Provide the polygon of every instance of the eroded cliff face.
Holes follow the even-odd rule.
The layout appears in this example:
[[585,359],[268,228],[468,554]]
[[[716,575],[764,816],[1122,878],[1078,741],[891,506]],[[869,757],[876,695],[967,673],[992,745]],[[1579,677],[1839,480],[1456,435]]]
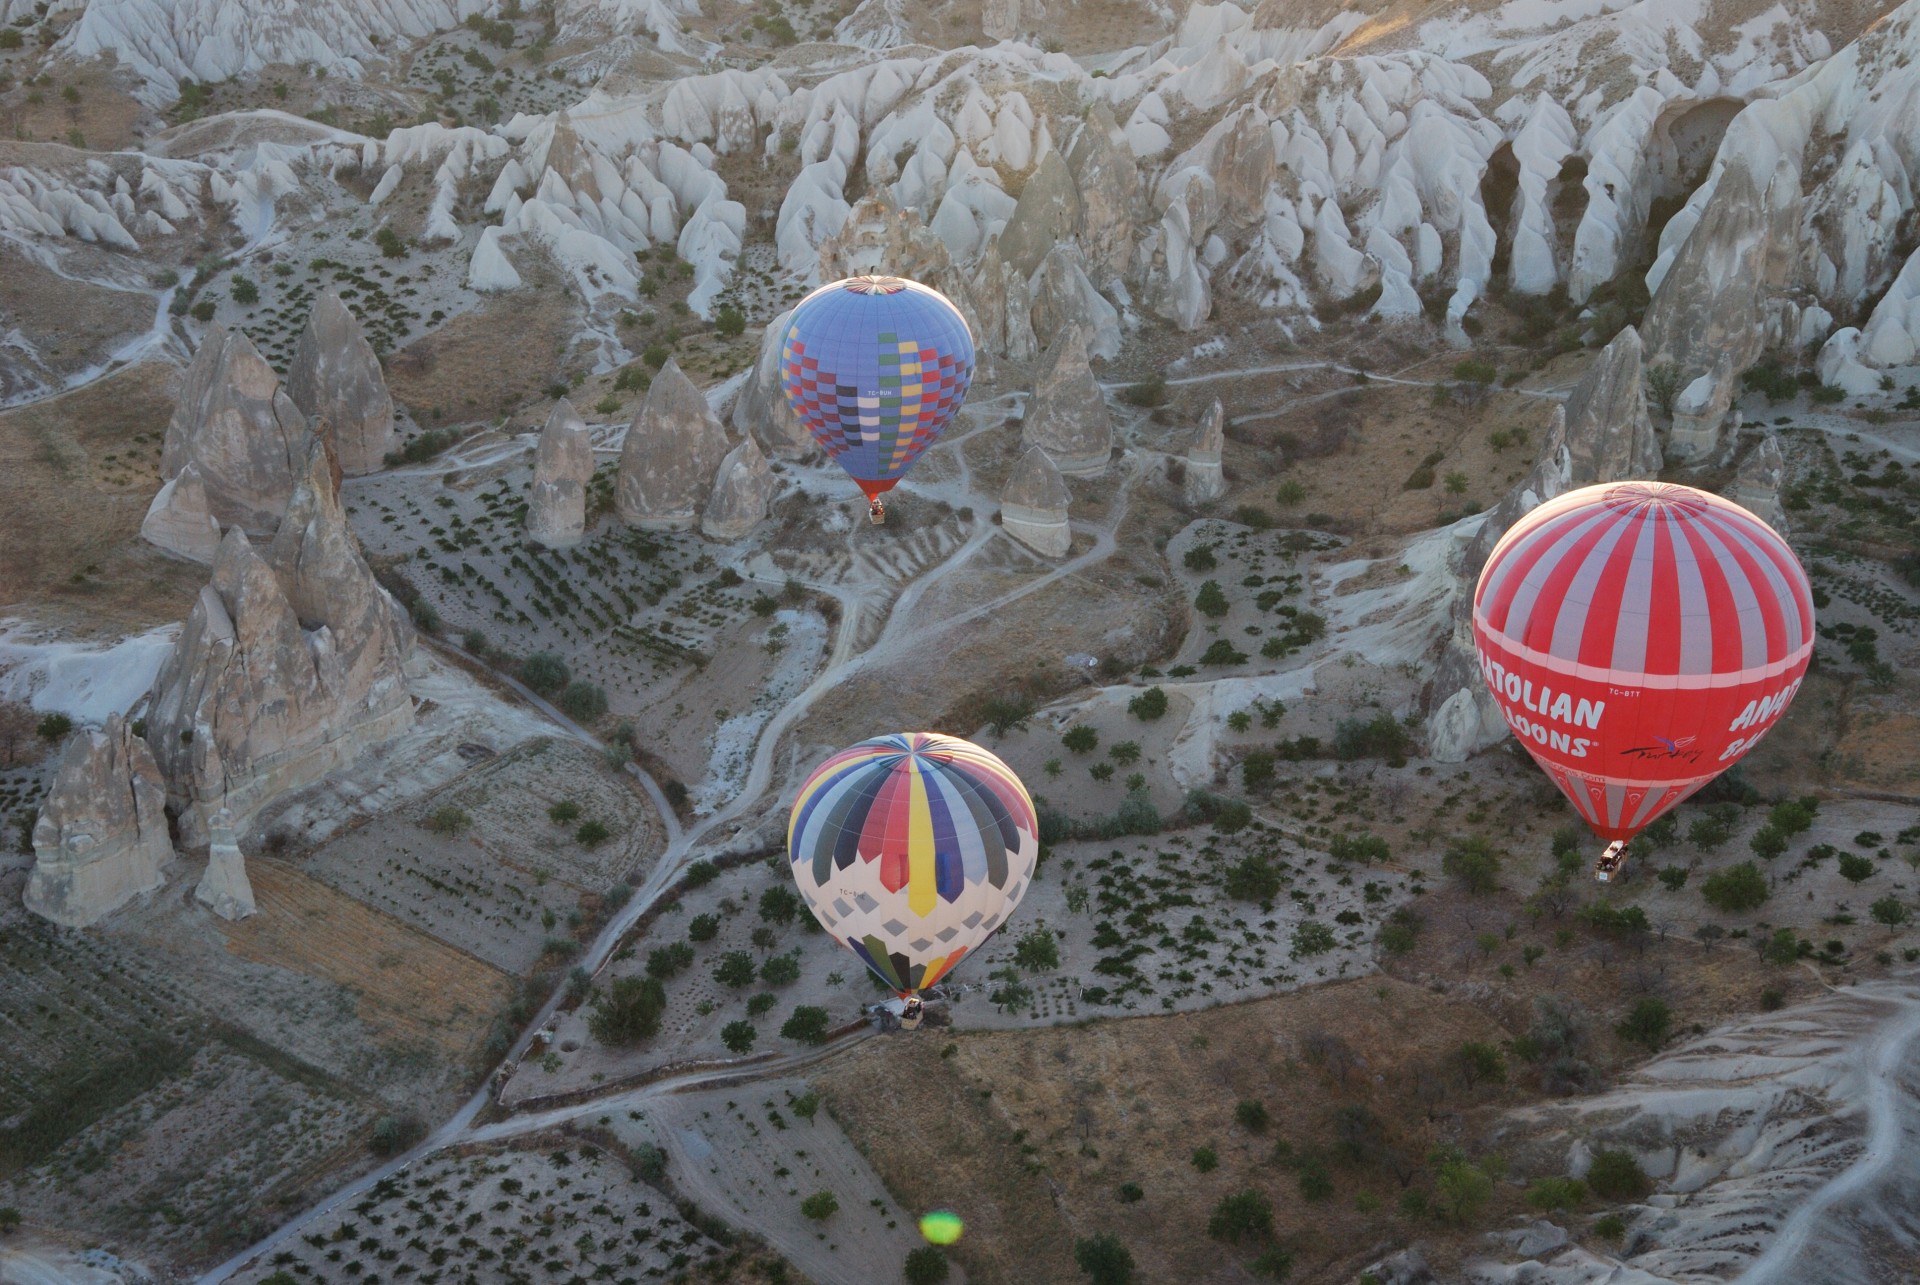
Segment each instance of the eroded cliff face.
[[568,399],[557,400],[542,430],[536,450],[534,474],[530,490],[526,527],[529,538],[547,547],[558,549],[574,547],[585,537],[586,490],[596,468],[588,429]]
[[316,301],[306,327],[295,346],[286,381],[287,395],[305,416],[328,423],[341,469],[346,476],[358,476],[380,469],[393,443],[395,423],[394,408],[381,365],[358,320],[333,289],[326,289]]
[[140,894],[164,883],[163,869],[173,856],[164,809],[167,797],[161,774],[144,738],[134,735],[124,719],[114,714],[102,729],[74,734],[63,750],[51,789],[32,832],[36,860],[24,897],[28,910],[69,928],[89,926]]
[[207,334],[186,373],[163,444],[161,477],[171,482],[191,463],[198,474],[208,509],[223,529],[236,526],[255,534],[271,534],[284,513],[305,454],[308,420],[284,390],[279,378],[244,333],[217,329]]

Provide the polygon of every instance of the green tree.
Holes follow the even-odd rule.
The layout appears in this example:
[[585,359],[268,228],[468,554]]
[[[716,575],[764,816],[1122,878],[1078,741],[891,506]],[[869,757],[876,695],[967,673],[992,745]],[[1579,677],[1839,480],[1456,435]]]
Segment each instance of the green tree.
[[1751,862],[1742,862],[1705,877],[1700,887],[1702,897],[1711,906],[1726,913],[1738,913],[1755,909],[1768,899],[1769,891],[1767,877]]
[[1875,864],[1871,858],[1853,853],[1842,853],[1837,862],[1839,874],[1850,882],[1857,884],[1872,876],[1875,872]]
[[1155,686],[1149,688],[1130,699],[1128,705],[1129,712],[1135,717],[1143,721],[1152,721],[1164,716],[1168,709],[1168,696],[1162,688]]
[[1059,958],[1057,938],[1050,928],[1041,923],[1017,940],[1014,958],[1019,967],[1030,972],[1049,971],[1059,967]]
[[657,1032],[666,1004],[665,990],[658,978],[623,977],[616,980],[596,1004],[589,1020],[589,1028],[596,1039],[609,1047],[627,1047],[651,1037]]
[[1594,1153],[1586,1179],[1587,1186],[1602,1199],[1616,1201],[1637,1200],[1652,1192],[1652,1183],[1635,1157],[1628,1151],[1616,1149],[1603,1149]]
[[1586,1194],[1586,1185],[1577,1179],[1561,1177],[1549,1177],[1536,1180],[1529,1186],[1525,1198],[1528,1207],[1541,1212],[1563,1211],[1576,1208],[1584,1201]]
[[722,956],[713,973],[716,980],[725,985],[738,989],[751,985],[756,975],[756,971],[751,954],[746,951],[731,951]]
[[745,315],[737,308],[730,305],[721,307],[716,313],[714,319],[715,330],[724,337],[736,337],[743,333],[746,323]]
[[0,1235],[10,1235],[20,1227],[23,1220],[19,1210],[10,1206],[0,1208]]
[[564,713],[578,722],[591,723],[606,714],[608,706],[607,698],[603,689],[598,685],[583,681],[575,681],[568,684],[561,693],[556,702]]
[[1724,845],[1732,836],[1732,823],[1717,810],[1697,818],[1690,824],[1687,834],[1688,841],[1703,851],[1712,851]]
[[721,1032],[721,1038],[726,1047],[734,1053],[743,1055],[751,1049],[757,1037],[757,1031],[749,1021],[742,1019],[727,1023]]
[[1800,956],[1799,942],[1792,929],[1782,928],[1777,930],[1763,942],[1760,948],[1762,959],[1769,964],[1782,967],[1794,963]]
[[1482,1083],[1504,1083],[1506,1078],[1506,1065],[1500,1049],[1491,1043],[1480,1041],[1468,1041],[1462,1043],[1450,1056],[1449,1060],[1462,1081],[1469,1087]]
[[1219,583],[1213,580],[1206,580],[1201,587],[1194,602],[1195,609],[1205,616],[1216,618],[1225,616],[1230,609],[1229,603]]
[[939,1285],[950,1277],[950,1267],[944,1252],[936,1246],[923,1245],[907,1253],[904,1265],[904,1274],[907,1285]]
[[1090,1279],[1092,1285],[1130,1285],[1135,1267],[1131,1254],[1117,1237],[1104,1233],[1093,1237],[1077,1239],[1074,1246],[1075,1262]]
[[686,942],[678,942],[649,951],[646,969],[647,975],[666,981],[691,966],[695,955],[692,949]]
[[839,1210],[838,1198],[830,1191],[822,1190],[808,1196],[801,1202],[801,1211],[805,1217],[815,1221],[825,1221]]
[[41,739],[50,743],[57,742],[64,738],[71,732],[73,724],[67,715],[60,713],[50,713],[42,718],[37,725],[36,732]]
[[596,819],[586,821],[575,832],[575,839],[585,847],[591,849],[597,846],[611,836],[611,830],[602,822]]
[[1098,732],[1089,725],[1082,724],[1071,728],[1062,735],[1062,744],[1068,750],[1076,754],[1090,753],[1098,745]]
[[1769,825],[1787,836],[1799,835],[1812,827],[1817,811],[1817,802],[1809,799],[1784,801],[1773,806],[1769,813]]
[[804,1094],[791,1098],[789,1104],[796,1116],[807,1121],[812,1126],[819,1109],[821,1101],[817,1092],[810,1091]]
[[1331,928],[1317,921],[1307,920],[1296,926],[1291,936],[1290,957],[1294,959],[1308,958],[1334,949],[1337,945],[1337,940]]
[[828,1035],[830,1016],[824,1007],[802,1005],[796,1007],[779,1032],[783,1037],[814,1046],[825,1044]]
[[692,942],[703,943],[711,940],[718,934],[719,922],[717,917],[711,914],[704,913],[694,917],[688,924],[688,937]]
[[1244,1238],[1264,1238],[1272,1234],[1273,1216],[1271,1204],[1265,1195],[1252,1187],[1221,1198],[1210,1216],[1207,1229],[1211,1238],[1237,1244]]
[[577,820],[581,814],[580,805],[571,799],[558,801],[549,808],[547,814],[552,822],[557,825],[568,825]]
[[1482,896],[1497,889],[1501,864],[1501,859],[1486,839],[1478,836],[1471,836],[1455,840],[1449,846],[1442,860],[1443,871],[1465,890]]
[[1616,1028],[1616,1033],[1624,1040],[1642,1045],[1650,1051],[1656,1051],[1666,1043],[1670,1035],[1673,1021],[1670,1007],[1658,997],[1647,996],[1637,1001],[1627,1017]]
[[1875,921],[1889,927],[1897,927],[1907,922],[1909,915],[1907,907],[1894,896],[1889,895],[1872,902],[1870,912]]
[[1468,1223],[1492,1197],[1494,1190],[1493,1179],[1482,1167],[1463,1157],[1452,1157],[1441,1164],[1435,1175],[1434,1184],[1439,1213],[1456,1224]]
[[765,889],[758,898],[757,907],[760,918],[766,922],[784,925],[792,922],[803,908],[798,895],[787,883],[779,883]]
[[773,956],[763,964],[760,971],[761,980],[770,986],[783,986],[792,984],[798,980],[801,971],[797,957],[793,954]]
[[545,695],[559,691],[567,685],[571,677],[571,671],[562,659],[555,653],[542,651],[532,655],[522,662],[520,669],[521,681],[538,693]]
[[1263,1133],[1268,1126],[1270,1117],[1267,1109],[1262,1102],[1255,1100],[1244,1100],[1235,1105],[1235,1120],[1250,1132]]
[[1278,894],[1282,885],[1281,875],[1268,858],[1257,852],[1243,858],[1228,869],[1224,882],[1224,890],[1228,896],[1238,900],[1263,903],[1270,901]]
[[1325,1158],[1316,1153],[1311,1152],[1300,1157],[1296,1164],[1296,1174],[1299,1191],[1303,1199],[1311,1202],[1329,1199],[1334,1194],[1334,1185]]
[[1204,1145],[1193,1150],[1190,1159],[1191,1164],[1198,1172],[1207,1173],[1218,1167],[1218,1158],[1217,1153],[1211,1145]]
[[1749,840],[1749,846],[1754,853],[1764,859],[1771,860],[1777,858],[1786,851],[1788,844],[1787,836],[1770,824],[1760,828]]

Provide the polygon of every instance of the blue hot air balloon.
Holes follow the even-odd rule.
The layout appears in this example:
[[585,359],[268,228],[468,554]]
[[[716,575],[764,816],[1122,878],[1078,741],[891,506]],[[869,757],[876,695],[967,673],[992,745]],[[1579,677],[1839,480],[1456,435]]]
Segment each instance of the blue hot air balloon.
[[790,404],[815,441],[859,485],[878,511],[878,496],[891,489],[958,413],[976,367],[973,340],[961,313],[948,298],[926,286],[900,277],[858,276],[823,286],[805,297],[793,311],[782,342],[781,385]]

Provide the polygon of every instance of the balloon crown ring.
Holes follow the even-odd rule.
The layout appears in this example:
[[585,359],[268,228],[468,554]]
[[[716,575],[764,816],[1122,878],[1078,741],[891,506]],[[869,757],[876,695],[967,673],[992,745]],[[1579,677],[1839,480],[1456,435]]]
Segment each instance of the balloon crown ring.
[[892,295],[898,293],[906,288],[906,283],[902,278],[880,275],[863,275],[847,279],[844,284],[846,289],[852,292],[862,294]]

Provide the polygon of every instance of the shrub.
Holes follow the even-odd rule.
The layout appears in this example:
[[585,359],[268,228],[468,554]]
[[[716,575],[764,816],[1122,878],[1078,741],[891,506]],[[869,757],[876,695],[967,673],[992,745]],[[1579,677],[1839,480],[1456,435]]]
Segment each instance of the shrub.
[[203,323],[211,323],[216,315],[216,303],[210,299],[203,299],[193,304],[189,311],[194,319]]
[[1481,1167],[1461,1156],[1448,1160],[1439,1167],[1435,1177],[1435,1193],[1438,1198],[1440,1212],[1451,1221],[1461,1225],[1470,1221],[1492,1196],[1494,1191],[1493,1178]]
[[1223,617],[1230,611],[1230,605],[1219,583],[1213,580],[1206,580],[1197,593],[1194,603],[1195,609],[1203,615],[1213,618]]
[[1145,380],[1128,386],[1121,391],[1120,396],[1123,401],[1130,405],[1143,408],[1157,407],[1165,403],[1167,396],[1167,383],[1163,375],[1155,375]]
[[1209,1218],[1207,1229],[1210,1238],[1238,1244],[1243,1237],[1258,1238],[1270,1235],[1273,1227],[1271,1204],[1263,1194],[1255,1189],[1250,1188],[1222,1197]]
[[1614,1149],[1603,1149],[1594,1153],[1586,1179],[1587,1186],[1602,1199],[1619,1201],[1641,1199],[1652,1191],[1653,1185],[1638,1161],[1629,1151]]
[[731,951],[722,956],[714,971],[714,978],[724,985],[738,989],[751,985],[755,978],[756,971],[751,954],[745,951]]
[[1189,570],[1197,572],[1211,570],[1217,566],[1217,559],[1215,555],[1215,546],[1209,543],[1195,544],[1183,556],[1183,565]]
[[549,808],[547,814],[552,822],[557,825],[567,825],[578,819],[581,813],[581,807],[571,799],[557,802]]
[[1069,729],[1062,737],[1062,744],[1069,751],[1078,754],[1090,753],[1098,745],[1098,732],[1090,726],[1082,724]]
[[1315,1202],[1330,1198],[1334,1192],[1334,1185],[1324,1157],[1309,1152],[1296,1162],[1296,1172],[1299,1191],[1304,1200]]
[[769,992],[763,992],[750,997],[747,1004],[747,1010],[750,1017],[758,1017],[770,1011],[778,1003],[777,996]]
[[50,743],[60,741],[70,733],[73,725],[69,716],[61,713],[51,713],[41,718],[36,727],[36,733],[39,738]]
[[247,277],[236,274],[231,279],[231,295],[235,302],[244,305],[251,305],[258,302],[259,296],[257,284]]
[[1465,890],[1482,896],[1497,889],[1502,860],[1485,838],[1474,836],[1456,840],[1448,847],[1442,862],[1443,871]]
[[761,966],[760,975],[762,981],[771,986],[788,986],[798,980],[801,971],[798,960],[793,955],[779,955],[770,958]]
[[1335,861],[1372,863],[1387,861],[1390,856],[1390,849],[1385,839],[1370,833],[1362,833],[1354,835],[1336,835],[1330,843],[1329,854]]
[[949,1278],[951,1268],[945,1255],[937,1246],[923,1245],[909,1252],[906,1256],[903,1270],[907,1285],[938,1285]]
[[1672,1026],[1672,1015],[1670,1007],[1658,997],[1647,996],[1637,1001],[1627,1017],[1616,1028],[1616,1033],[1624,1040],[1642,1045],[1650,1051],[1656,1051],[1668,1041]]
[[575,832],[575,838],[580,844],[590,850],[611,837],[611,831],[605,824],[597,820],[587,820]]
[[1279,1246],[1268,1246],[1248,1264],[1248,1269],[1256,1276],[1276,1281],[1284,1280],[1291,1272],[1293,1258],[1291,1252]]
[[1409,908],[1403,907],[1393,912],[1380,931],[1378,939],[1383,950],[1390,954],[1399,955],[1409,953],[1415,947],[1422,922],[1418,914]]
[[714,319],[714,329],[724,337],[736,337],[744,332],[746,321],[744,314],[737,308],[730,305],[720,308],[716,313]]
[[1872,876],[1875,871],[1875,864],[1871,858],[1853,853],[1842,853],[1838,859],[1838,870],[1842,877],[1853,883],[1857,884]]
[[686,942],[677,942],[650,951],[646,968],[647,975],[665,981],[690,967],[694,959],[694,951]]
[[1343,761],[1372,757],[1387,760],[1390,766],[1403,766],[1411,747],[1411,739],[1405,726],[1391,715],[1383,712],[1369,721],[1343,720],[1337,724],[1334,737],[1334,757]]
[[1134,717],[1143,721],[1157,720],[1166,714],[1169,704],[1167,695],[1162,688],[1155,686],[1149,688],[1130,699],[1128,703],[1129,713]]
[[817,1221],[824,1221],[837,1212],[839,1208],[837,1197],[829,1191],[821,1190],[810,1195],[801,1202],[801,1211],[805,1217]]
[[1224,890],[1229,897],[1243,901],[1265,903],[1277,896],[1282,886],[1281,875],[1268,858],[1256,853],[1248,855],[1228,869],[1224,882]]
[[1144,1191],[1140,1186],[1134,1183],[1128,1182],[1120,1185],[1117,1190],[1116,1196],[1120,1203],[1125,1204],[1137,1203],[1144,1198]]
[[1782,928],[1776,930],[1760,947],[1761,958],[1769,964],[1782,967],[1794,963],[1800,956],[1800,943],[1792,929]]
[[1309,919],[1297,925],[1291,936],[1290,957],[1296,960],[1319,955],[1335,948],[1337,941],[1331,927]]
[[1895,897],[1888,895],[1871,903],[1870,911],[1872,918],[1878,923],[1891,927],[1897,927],[1907,922],[1909,915],[1908,908]]
[[1791,836],[1803,833],[1811,828],[1817,812],[1817,801],[1810,799],[1784,801],[1775,805],[1769,812],[1769,825],[1785,836]]
[[701,887],[715,879],[719,873],[718,867],[710,860],[702,858],[693,862],[688,866],[684,876],[685,883],[689,889]]
[[456,806],[448,805],[437,809],[426,821],[425,828],[436,834],[451,835],[462,833],[471,827],[472,821],[468,813]]
[[1093,1237],[1077,1239],[1074,1245],[1075,1262],[1090,1279],[1092,1285],[1131,1285],[1135,1264],[1130,1253],[1118,1238],[1110,1234],[1101,1234]]
[[991,698],[984,707],[983,714],[986,724],[996,736],[1003,736],[1011,730],[1024,727],[1035,713],[1035,706],[1032,700],[1023,694]]
[[1190,1162],[1199,1173],[1208,1173],[1218,1167],[1218,1158],[1215,1149],[1210,1145],[1204,1145],[1197,1148],[1191,1153]]
[[1059,956],[1057,940],[1052,930],[1044,925],[1038,925],[1022,936],[1016,944],[1014,960],[1021,969],[1031,972],[1049,971],[1059,967]]
[[1608,1214],[1596,1220],[1592,1227],[1592,1231],[1597,1237],[1610,1241],[1618,1241],[1624,1236],[1626,1228],[1625,1220],[1617,1214]]
[[589,1028],[596,1039],[612,1048],[630,1046],[651,1037],[657,1032],[666,1004],[665,989],[657,977],[615,979],[598,1003],[589,1019]]
[[0,29],[0,50],[18,50],[24,46],[24,37],[18,28],[9,26]]
[[779,1032],[782,1037],[815,1046],[825,1044],[829,1027],[829,1014],[824,1007],[802,1005],[796,1007]]
[[1781,855],[1786,851],[1788,844],[1786,835],[1770,824],[1759,829],[1750,839],[1750,847],[1755,854],[1765,859],[1771,860]]
[[1709,905],[1726,913],[1738,913],[1755,909],[1766,901],[1769,895],[1767,879],[1752,862],[1743,862],[1707,876],[1701,884],[1701,895]]
[[1586,1198],[1586,1185],[1578,1179],[1559,1177],[1549,1177],[1535,1180],[1526,1191],[1525,1201],[1529,1208],[1543,1212],[1559,1211],[1577,1208]]
[[[10,1235],[19,1228],[23,1221],[22,1216],[15,1207],[0,1207],[0,1234]],[[3,40],[0,40],[0,47],[6,47]]]
[[549,695],[566,687],[572,677],[569,668],[559,656],[551,652],[538,652],[523,661],[520,670],[520,678],[529,688],[544,695]]
[[762,892],[756,904],[761,921],[783,925],[791,923],[802,908],[799,895],[790,887],[783,883],[773,885]]
[[717,934],[719,927],[719,921],[715,915],[703,913],[694,917],[688,928],[688,936],[691,941],[703,943],[712,940]]
[[1235,1120],[1243,1127],[1254,1133],[1263,1133],[1269,1124],[1269,1114],[1263,1103],[1256,1100],[1243,1100],[1235,1106]]
[[1224,638],[1214,640],[1199,659],[1199,664],[1213,666],[1237,665],[1246,663],[1248,656],[1234,648],[1230,642]]

